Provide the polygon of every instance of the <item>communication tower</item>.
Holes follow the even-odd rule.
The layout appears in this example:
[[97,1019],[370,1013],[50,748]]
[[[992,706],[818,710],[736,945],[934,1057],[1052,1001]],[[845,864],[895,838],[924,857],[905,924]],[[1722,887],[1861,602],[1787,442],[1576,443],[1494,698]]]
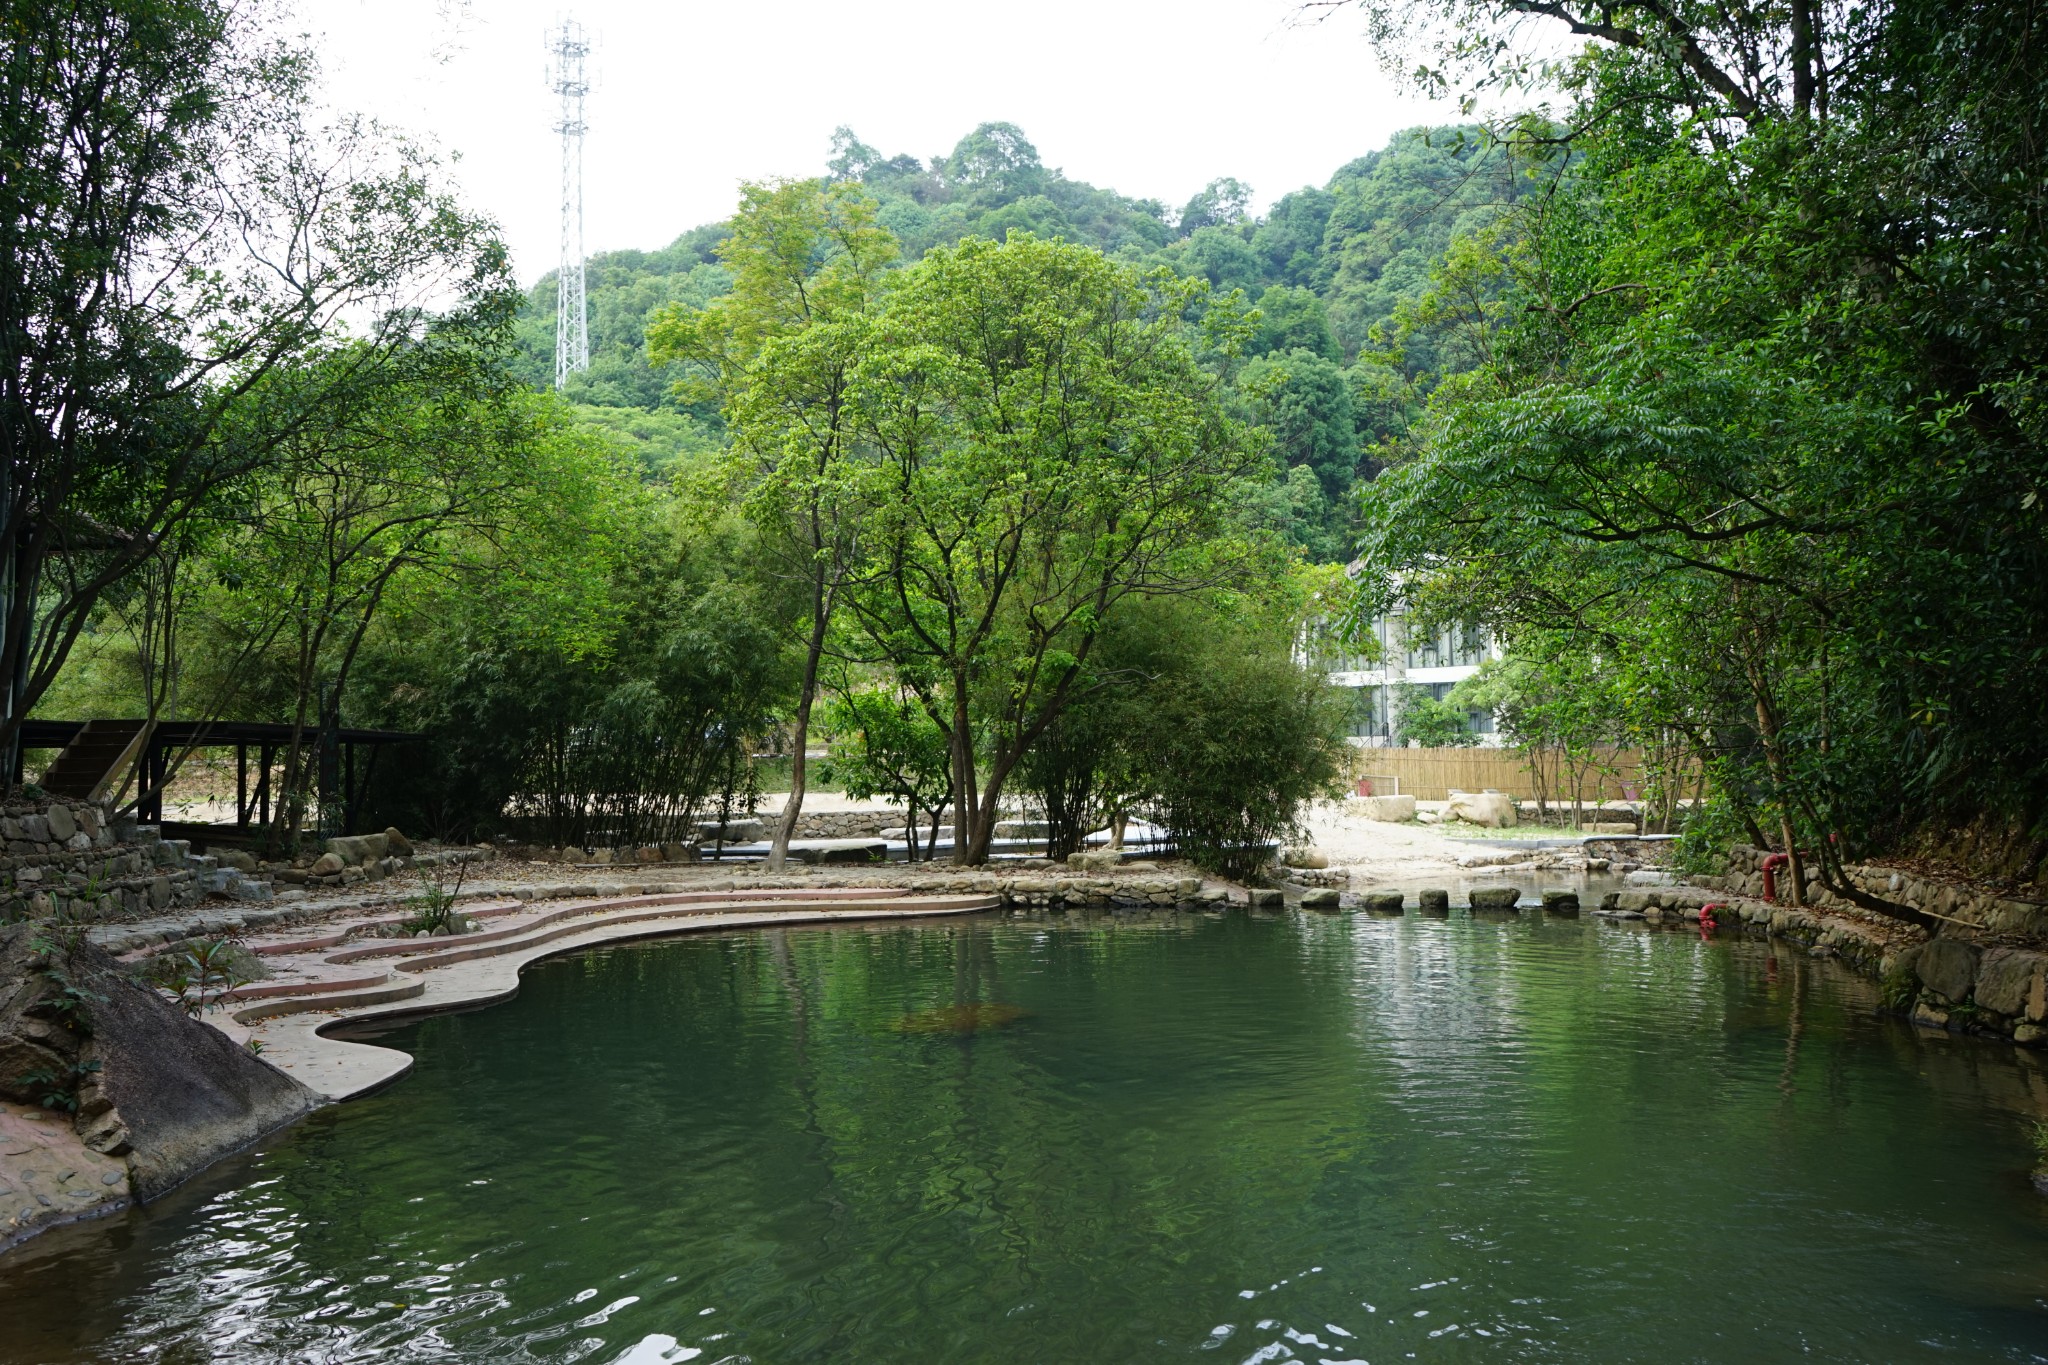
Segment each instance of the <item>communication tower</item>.
[[582,151],[585,130],[584,103],[589,87],[585,63],[591,46],[581,26],[569,19],[548,35],[550,57],[549,82],[560,102],[555,129],[561,137],[560,251],[556,347],[556,387],[561,389],[570,373],[589,369],[589,343],[583,238]]

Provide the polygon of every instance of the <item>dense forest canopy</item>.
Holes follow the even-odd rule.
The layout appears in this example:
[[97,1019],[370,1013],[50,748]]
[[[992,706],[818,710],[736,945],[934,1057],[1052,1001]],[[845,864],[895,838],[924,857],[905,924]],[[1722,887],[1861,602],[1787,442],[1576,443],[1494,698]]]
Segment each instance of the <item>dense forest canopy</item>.
[[[1206,279],[1214,291],[1242,290],[1265,319],[1246,351],[1255,360],[1245,393],[1278,438],[1272,514],[1314,559],[1341,560],[1349,549],[1349,490],[1380,448],[1403,431],[1447,359],[1434,335],[1418,335],[1396,348],[1397,314],[1420,298],[1450,241],[1482,229],[1531,185],[1500,147],[1476,127],[1410,129],[1337,170],[1326,185],[1286,193],[1263,218],[1251,214],[1252,188],[1230,177],[1212,181],[1178,209],[1074,180],[1045,164],[1022,129],[987,122],[941,157],[885,156],[844,127],[834,133],[822,173],[834,182],[858,184],[879,203],[877,223],[896,237],[905,263],[974,235],[1002,241],[1015,231],[1096,248],[1122,264]],[[662,250],[600,252],[587,265],[593,364],[564,390],[583,421],[626,438],[650,473],[710,455],[723,439],[717,404],[678,396],[679,365],[649,365],[644,337],[649,317],[667,305],[702,306],[731,285],[717,252],[730,224],[694,227]],[[554,372],[556,282],[551,272],[529,290],[518,321],[519,374],[539,388]]]

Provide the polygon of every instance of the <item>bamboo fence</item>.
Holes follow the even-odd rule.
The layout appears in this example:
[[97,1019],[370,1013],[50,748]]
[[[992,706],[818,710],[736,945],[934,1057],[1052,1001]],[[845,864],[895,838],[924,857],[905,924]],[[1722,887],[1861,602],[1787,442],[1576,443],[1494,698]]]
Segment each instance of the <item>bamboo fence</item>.
[[[1452,790],[1472,792],[1497,790],[1526,801],[1536,799],[1536,784],[1524,759],[1515,750],[1495,748],[1360,748],[1353,753],[1353,779],[1371,785],[1366,795],[1411,795],[1422,800],[1446,800]],[[1577,799],[1585,803],[1636,800],[1642,792],[1642,755],[1637,749],[1604,750],[1594,771],[1584,773]],[[1552,801],[1570,802],[1574,795],[1564,787],[1565,776],[1560,770],[1553,779]]]

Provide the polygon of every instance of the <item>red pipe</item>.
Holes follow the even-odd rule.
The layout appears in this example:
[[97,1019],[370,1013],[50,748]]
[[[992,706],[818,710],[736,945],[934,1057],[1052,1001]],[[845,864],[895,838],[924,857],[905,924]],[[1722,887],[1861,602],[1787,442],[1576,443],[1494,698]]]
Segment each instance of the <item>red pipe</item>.
[[1725,903],[1708,903],[1701,907],[1698,921],[1703,941],[1718,928],[1718,922],[1714,915],[1714,911],[1729,908]]
[[1784,853],[1771,853],[1763,860],[1762,873],[1764,884],[1763,897],[1767,902],[1776,903],[1777,899],[1774,873],[1777,868],[1789,864],[1791,855]]

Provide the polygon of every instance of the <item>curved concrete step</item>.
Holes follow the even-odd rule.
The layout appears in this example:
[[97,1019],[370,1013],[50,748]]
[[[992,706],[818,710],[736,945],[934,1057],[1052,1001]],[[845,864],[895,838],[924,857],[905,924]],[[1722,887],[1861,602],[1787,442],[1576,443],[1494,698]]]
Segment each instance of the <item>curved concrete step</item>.
[[372,975],[355,977],[274,982],[260,985],[253,984],[236,988],[222,997],[229,1002],[233,1002],[305,994],[323,993],[375,986],[393,979],[389,971],[381,971]]
[[[620,909],[649,906],[709,907],[763,903],[835,903],[886,898],[892,894],[888,888],[836,888],[817,891],[780,890],[740,893],[731,891],[670,893],[622,898],[598,898],[567,901],[527,923],[515,927],[459,936],[465,945],[496,941],[568,919],[588,916],[600,909]],[[428,950],[441,940],[397,939],[371,942],[328,956],[325,961],[338,965],[378,957],[406,956]]]
[[393,979],[387,983],[367,989],[278,998],[234,1012],[231,1016],[237,1023],[250,1024],[294,1014],[337,1010],[382,1004],[419,997],[425,993],[425,983],[419,980],[403,981]]
[[961,896],[914,896],[759,900],[749,897],[707,906],[700,903],[623,908],[617,913],[598,913],[522,926],[522,932],[488,936],[466,935],[458,940],[434,940],[449,945],[394,964],[395,971],[415,973],[537,946],[595,929],[719,914],[758,911],[829,911],[853,907],[889,911],[922,910],[934,913],[963,913],[1000,907],[999,897],[965,895]]
[[[331,933],[298,940],[253,946],[249,951],[262,956],[287,955],[334,947],[360,937],[366,929],[399,923],[405,916],[391,915],[356,922]],[[518,913],[527,907],[525,903],[514,900],[471,908],[465,906],[460,913],[471,918],[493,918]]]

